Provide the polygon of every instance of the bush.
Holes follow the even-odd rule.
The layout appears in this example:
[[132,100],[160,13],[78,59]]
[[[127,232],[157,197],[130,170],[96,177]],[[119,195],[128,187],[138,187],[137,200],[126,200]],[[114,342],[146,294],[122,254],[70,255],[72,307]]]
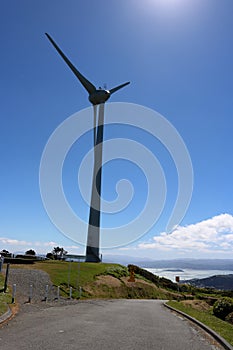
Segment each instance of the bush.
[[47,253],[46,256],[47,260],[48,259],[54,260],[54,254],[51,253]]
[[135,265],[130,264],[129,266],[128,264],[128,270],[131,271],[129,270],[133,269],[134,273],[139,275],[152,282],[157,285],[159,284],[159,277],[150,272],[139,267]]
[[225,319],[226,321],[232,324],[233,324],[233,312],[230,313],[230,315],[229,313]]
[[233,299],[228,297],[223,297],[215,302],[213,308],[213,314],[217,317],[223,320],[225,320],[226,316],[233,312]]
[[105,272],[101,274],[104,275],[110,275],[116,278],[120,279],[121,277],[125,277],[129,275],[127,268],[123,266],[119,266],[117,267],[113,267],[107,268]]

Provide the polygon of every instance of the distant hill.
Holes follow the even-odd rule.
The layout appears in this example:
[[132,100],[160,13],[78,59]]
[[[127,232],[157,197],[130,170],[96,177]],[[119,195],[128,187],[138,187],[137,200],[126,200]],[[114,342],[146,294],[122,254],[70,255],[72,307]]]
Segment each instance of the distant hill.
[[233,259],[176,259],[174,260],[169,260],[147,261],[143,261],[138,262],[138,265],[145,268],[159,268],[186,269],[209,270],[229,270],[233,272]]
[[116,255],[104,254],[103,257],[102,261],[105,263],[118,263],[124,265],[133,264],[137,263],[137,265],[142,265],[146,260],[149,265],[149,263],[153,263],[154,261],[153,259],[143,258],[133,257],[125,255]]
[[233,290],[233,274],[228,274],[230,275],[220,275],[212,276],[207,278],[199,279],[195,279],[183,281],[180,282],[182,283],[187,283],[196,287],[203,288],[212,288],[220,290]]
[[161,260],[156,260],[145,258],[141,258],[124,255],[112,255],[103,255],[103,262],[108,263],[118,263],[124,265],[133,264],[139,266],[143,268],[154,268],[177,269],[187,269],[208,270],[223,270],[233,271],[233,259],[183,259]]

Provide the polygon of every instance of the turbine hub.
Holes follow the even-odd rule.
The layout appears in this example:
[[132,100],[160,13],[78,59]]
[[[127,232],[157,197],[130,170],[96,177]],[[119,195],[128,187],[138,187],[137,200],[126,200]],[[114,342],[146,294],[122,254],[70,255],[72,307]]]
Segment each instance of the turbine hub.
[[99,90],[97,90],[89,95],[89,100],[93,105],[97,105],[103,103],[105,103],[109,98],[111,94],[110,91],[101,89]]

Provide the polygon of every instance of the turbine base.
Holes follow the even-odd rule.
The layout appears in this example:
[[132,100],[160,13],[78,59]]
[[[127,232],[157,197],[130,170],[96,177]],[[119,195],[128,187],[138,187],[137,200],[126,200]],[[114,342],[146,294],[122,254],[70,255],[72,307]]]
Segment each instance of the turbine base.
[[102,255],[99,254],[99,248],[87,246],[86,255],[85,263],[86,262],[91,262],[98,263],[102,261]]

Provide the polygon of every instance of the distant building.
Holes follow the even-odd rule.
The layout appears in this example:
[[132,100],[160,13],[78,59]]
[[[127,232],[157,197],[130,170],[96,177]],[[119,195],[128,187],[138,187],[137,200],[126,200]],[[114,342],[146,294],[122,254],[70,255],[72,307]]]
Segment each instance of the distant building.
[[67,261],[81,262],[85,262],[86,258],[86,256],[84,255],[79,255],[69,254],[65,254],[64,256],[64,260]]

